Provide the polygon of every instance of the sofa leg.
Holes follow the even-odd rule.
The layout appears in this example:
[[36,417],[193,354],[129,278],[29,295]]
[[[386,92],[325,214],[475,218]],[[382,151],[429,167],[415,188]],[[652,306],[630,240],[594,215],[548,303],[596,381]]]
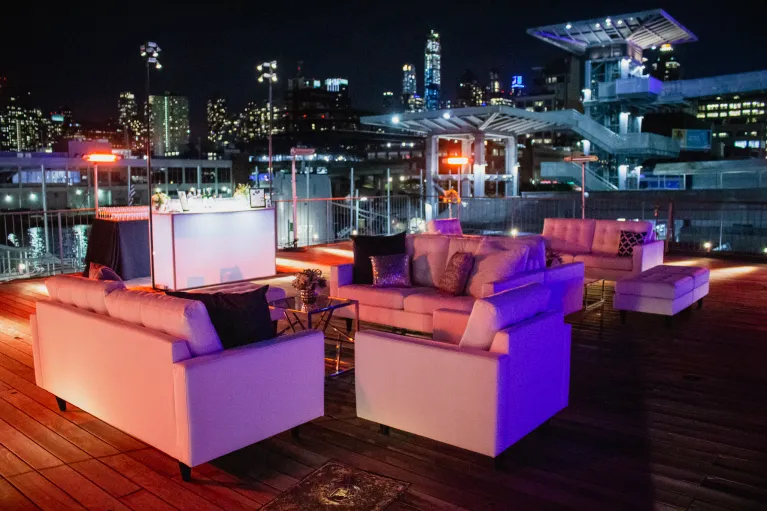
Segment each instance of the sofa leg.
[[620,310],[620,321],[622,325],[625,325],[627,320],[627,311],[623,310]]
[[56,396],[55,398],[59,409],[63,412],[66,411],[66,401]]
[[272,321],[273,327],[275,331],[278,331],[278,321],[274,320],[276,321]]
[[295,439],[301,438],[300,437],[300,424],[299,426],[293,427],[291,430],[291,436]]
[[353,321],[352,318],[344,318],[345,320],[347,334],[351,334],[353,325]]
[[183,481],[188,482],[192,481],[191,480],[191,467],[190,467],[183,463],[179,461],[179,467],[181,475]]
[[380,424],[379,427],[379,432],[384,435],[389,436],[390,434],[390,427],[382,424]]
[[697,305],[698,310],[702,309],[703,307],[703,298],[702,298],[698,300]]

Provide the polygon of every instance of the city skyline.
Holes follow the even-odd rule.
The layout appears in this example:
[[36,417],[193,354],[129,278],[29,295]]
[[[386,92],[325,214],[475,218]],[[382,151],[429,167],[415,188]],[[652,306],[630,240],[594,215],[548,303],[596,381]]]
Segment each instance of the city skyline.
[[[532,67],[544,64],[559,52],[530,38],[525,31],[529,26],[602,15],[616,9],[606,2],[596,2],[586,7],[567,5],[529,6],[524,13],[510,17],[511,8],[481,2],[471,8],[473,13],[487,13],[479,24],[466,21],[449,7],[415,3],[389,8],[376,23],[364,22],[367,12],[347,6],[348,17],[339,18],[314,6],[296,20],[292,38],[270,38],[271,27],[263,28],[264,38],[250,38],[251,32],[244,28],[257,17],[287,15],[277,7],[267,6],[258,14],[255,9],[222,7],[201,20],[199,14],[157,7],[156,14],[138,29],[114,31],[114,22],[130,25],[135,15],[124,12],[116,19],[108,9],[81,17],[63,12],[35,22],[40,26],[22,52],[7,52],[0,73],[30,91],[44,113],[66,105],[83,121],[101,121],[116,117],[115,98],[123,91],[134,91],[139,101],[143,95],[142,63],[135,52],[143,37],[155,39],[163,45],[166,67],[153,78],[153,94],[174,89],[189,97],[193,136],[204,136],[206,101],[217,92],[226,97],[233,110],[241,111],[249,100],[262,100],[266,92],[256,84],[255,63],[264,59],[277,59],[281,68],[280,91],[300,60],[305,62],[307,76],[347,76],[354,106],[371,111],[379,107],[383,90],[401,90],[402,63],[412,62],[421,74],[425,40],[432,28],[439,33],[442,45],[442,97],[455,98],[458,78],[467,68],[484,78],[491,68],[499,68],[501,81],[508,83],[513,75],[527,75]],[[749,6],[749,16],[735,14],[739,0],[730,3],[726,12],[718,14],[716,26],[708,22],[708,16],[677,0],[661,2],[629,1],[620,10],[661,7],[679,18],[701,38],[694,48],[679,48],[679,58],[684,62],[686,78],[767,68],[767,57],[743,35],[749,33],[748,24],[755,25],[764,6]],[[190,34],[204,23],[213,33],[205,39]],[[340,28],[332,33],[316,27],[330,26],[317,21],[332,21]],[[72,31],[67,29],[74,21],[83,29]],[[423,16],[402,16],[403,13],[423,12]],[[15,15],[12,7],[6,15],[11,22]],[[19,22],[29,19],[19,12]]]

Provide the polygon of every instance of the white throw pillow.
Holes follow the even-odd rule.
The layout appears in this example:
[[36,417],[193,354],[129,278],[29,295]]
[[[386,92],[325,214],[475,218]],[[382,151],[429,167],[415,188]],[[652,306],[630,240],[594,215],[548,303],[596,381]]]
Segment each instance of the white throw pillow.
[[474,265],[466,287],[466,294],[478,298],[482,298],[482,288],[484,284],[506,280],[525,270],[529,250],[528,246],[522,245],[506,248],[496,245],[491,239],[483,239],[474,255]]
[[500,293],[476,301],[470,315],[463,335],[458,346],[485,350],[489,350],[492,345],[496,333],[509,327],[546,311],[548,306],[550,291],[544,284],[534,283]]

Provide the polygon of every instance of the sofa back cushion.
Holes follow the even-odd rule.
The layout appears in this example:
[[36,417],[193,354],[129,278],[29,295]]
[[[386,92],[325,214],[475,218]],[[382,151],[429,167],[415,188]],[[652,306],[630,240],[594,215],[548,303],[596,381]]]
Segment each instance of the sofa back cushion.
[[651,221],[628,221],[606,220],[595,220],[595,228],[594,237],[591,251],[596,254],[617,256],[620,244],[621,235],[621,231],[626,231],[645,234],[645,239],[650,239],[650,235],[653,230]]
[[353,284],[364,284],[368,285],[373,284],[373,271],[370,257],[403,254],[406,252],[406,233],[401,233],[389,236],[370,236],[356,235],[352,237],[354,257],[353,272]]
[[459,344],[461,348],[467,347],[485,350],[489,350],[492,344],[496,333],[510,326],[533,317],[546,311],[548,306],[550,290],[542,284],[534,283],[510,290],[477,300],[474,304],[465,330]]
[[447,219],[438,219],[430,220],[427,224],[427,232],[432,233],[446,235],[463,235],[459,218],[449,218]]
[[436,287],[444,272],[447,262],[450,237],[438,235],[413,235],[407,237],[407,252],[411,259],[411,281],[414,286]]
[[105,298],[115,290],[126,289],[123,281],[98,280],[86,278],[78,275],[60,275],[49,278],[44,282],[51,300],[101,314],[108,314]]
[[546,249],[545,242],[542,236],[526,236],[520,237],[500,236],[491,238],[496,244],[509,249],[518,246],[525,246],[529,247],[529,251],[526,264],[525,271],[534,271],[546,268]]
[[591,252],[594,236],[596,221],[591,219],[572,219],[546,218],[544,221],[543,236],[551,249],[557,252],[574,254],[575,253],[586,253]]
[[213,326],[203,302],[173,297],[158,293],[123,289],[110,293],[105,301],[108,312],[111,317],[159,331],[187,341],[192,356],[199,356],[222,351],[222,344]]
[[522,245],[513,246],[509,248],[496,244],[494,238],[484,238],[474,255],[474,263],[466,287],[465,293],[476,298],[482,298],[482,289],[485,284],[507,280],[516,274],[525,271],[529,251],[529,247]]

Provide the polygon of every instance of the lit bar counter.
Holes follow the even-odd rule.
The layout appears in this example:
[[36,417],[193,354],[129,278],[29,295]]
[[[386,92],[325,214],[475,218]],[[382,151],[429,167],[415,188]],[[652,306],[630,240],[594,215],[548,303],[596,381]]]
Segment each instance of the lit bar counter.
[[153,212],[154,274],[156,287],[171,290],[179,290],[272,276],[276,274],[275,217],[275,208],[254,209],[233,207],[233,201],[225,207],[206,208],[185,212]]

